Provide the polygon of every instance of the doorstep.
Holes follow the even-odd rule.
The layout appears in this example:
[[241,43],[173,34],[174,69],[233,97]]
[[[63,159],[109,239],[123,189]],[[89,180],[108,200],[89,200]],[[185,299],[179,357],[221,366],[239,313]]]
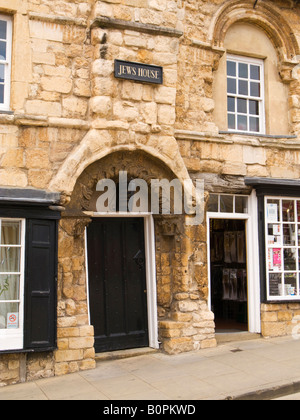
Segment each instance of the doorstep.
[[128,349],[126,350],[112,351],[110,352],[96,353],[95,358],[96,362],[114,360],[129,358],[145,355],[148,355],[153,354],[159,352],[159,351],[160,350],[151,348],[145,347],[147,348]]
[[256,333],[244,332],[234,332],[228,333],[230,332],[227,332],[223,333],[216,333],[216,338],[217,344],[229,343],[231,342],[240,341],[244,341],[253,340],[261,338],[261,334]]

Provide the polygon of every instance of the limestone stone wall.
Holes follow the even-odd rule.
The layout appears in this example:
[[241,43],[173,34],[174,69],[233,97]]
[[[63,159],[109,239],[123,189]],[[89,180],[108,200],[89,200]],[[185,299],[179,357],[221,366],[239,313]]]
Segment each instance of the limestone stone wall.
[[4,354],[0,356],[0,387],[8,385],[12,385],[17,383],[36,380],[38,379],[51,377],[55,375],[55,363],[53,355],[53,352],[45,352],[47,353],[33,354],[16,353],[8,354]]
[[259,139],[248,136],[243,136],[236,134],[211,136],[208,141],[208,136],[201,133],[192,132],[186,133],[179,130],[175,133],[185,163],[190,173],[206,173],[222,175],[281,178],[294,179],[298,179],[300,174],[299,146],[297,138],[293,138],[281,137],[275,140],[270,138]]
[[[160,231],[156,234],[157,250],[157,257],[159,261],[157,277],[158,293],[158,304],[159,334],[163,349],[170,354],[176,354],[181,352],[192,351],[216,346],[215,333],[214,315],[207,307],[208,293],[206,239],[206,225],[195,226],[185,227],[183,231],[178,231],[174,237],[164,237]],[[172,248],[170,241],[176,241]]]
[[[300,89],[298,65],[300,52],[299,6],[288,0],[260,0],[254,10],[253,2],[232,0],[11,0],[0,0],[0,12],[13,15],[13,52],[11,82],[11,108],[9,112],[0,112],[0,187],[38,188],[62,193],[62,203],[67,209],[79,178],[91,165],[104,160],[115,153],[141,153],[157,163],[175,178],[186,179],[205,178],[207,190],[227,191],[232,184],[236,192],[245,192],[244,176],[299,179]],[[194,350],[215,345],[213,314],[208,309],[208,265],[206,251],[206,225],[185,228],[183,219],[170,221],[157,219],[155,223],[159,337],[164,350],[170,353]],[[275,78],[285,96],[287,114],[282,132],[268,131],[264,137],[230,134],[219,124],[218,113],[224,99],[216,94],[216,85],[229,44],[226,35],[231,27],[242,22],[265,32],[274,50]],[[83,231],[87,220],[77,213],[73,218],[70,214],[61,221],[59,233],[58,322],[58,351],[41,355],[0,355],[0,385],[31,379],[63,374],[94,367],[93,330],[88,323]],[[164,70],[164,82],[161,87],[114,79],[114,58],[162,66]],[[276,307],[262,306],[263,332],[269,336],[277,327],[286,333],[290,331],[289,323],[298,310],[295,306],[283,304]],[[278,93],[271,89],[268,101],[272,103]],[[85,200],[89,201],[89,185],[84,185]],[[214,179],[225,181],[214,186]]]
[[57,343],[58,349],[55,353],[55,374],[60,375],[87,369],[95,367],[94,334],[93,326],[89,325],[88,319],[87,296],[87,291],[85,271],[85,258],[84,229],[79,227],[74,219],[69,220],[63,219],[60,224],[59,248],[58,287],[58,318]]
[[299,340],[300,324],[300,303],[285,303],[283,304],[262,304],[261,308],[262,322],[262,335],[265,337],[277,337],[289,335],[293,335],[295,339]]
[[[3,185],[12,186],[44,188],[51,183],[66,160],[91,129],[96,129],[101,136],[114,135],[116,145],[134,144],[138,147],[150,146],[157,151],[165,145],[172,160],[175,151],[174,128],[178,133],[176,139],[188,140],[192,131],[207,145],[202,145],[203,157],[191,148],[187,169],[204,168],[247,175],[298,178],[297,138],[289,139],[288,135],[298,135],[299,83],[291,77],[293,57],[298,52],[296,43],[299,31],[295,11],[277,2],[265,2],[252,12],[250,23],[256,24],[254,18],[257,13],[257,24],[266,27],[272,18],[277,19],[276,25],[290,25],[294,37],[287,41],[270,33],[276,51],[276,41],[286,57],[278,56],[278,70],[282,69],[283,82],[288,89],[289,119],[290,130],[280,138],[265,139],[220,135],[215,113],[214,81],[219,69],[219,60],[225,54],[224,39],[214,28],[239,7],[241,15],[250,12],[244,3],[164,1],[80,1],[73,3],[66,1],[24,1],[14,0],[8,9],[14,12],[14,44],[11,105],[13,114],[0,114],[1,131],[0,136],[1,181]],[[113,76],[113,62],[115,58],[160,65],[164,66],[164,86],[157,87],[117,81]],[[211,148],[224,148],[224,163],[220,167],[218,155],[208,153]],[[242,149],[251,157],[250,162],[238,158]],[[0,8],[7,12],[6,2],[2,1]],[[22,66],[18,65],[22,55]]]

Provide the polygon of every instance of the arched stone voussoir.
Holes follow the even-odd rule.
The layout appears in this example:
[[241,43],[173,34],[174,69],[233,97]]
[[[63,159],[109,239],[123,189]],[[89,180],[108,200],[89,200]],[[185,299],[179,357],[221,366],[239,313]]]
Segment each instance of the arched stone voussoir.
[[158,159],[168,166],[169,168],[180,181],[183,182],[190,179],[190,177],[181,155],[179,149],[176,139],[171,136],[160,136],[145,138],[145,142],[142,143],[137,141],[131,143],[121,144],[117,142],[115,136],[109,131],[92,129],[88,132],[79,145],[69,156],[64,162],[49,186],[50,191],[62,192],[66,194],[71,194],[78,178],[85,169],[93,163],[102,159],[109,154],[120,151],[130,151],[141,150]]

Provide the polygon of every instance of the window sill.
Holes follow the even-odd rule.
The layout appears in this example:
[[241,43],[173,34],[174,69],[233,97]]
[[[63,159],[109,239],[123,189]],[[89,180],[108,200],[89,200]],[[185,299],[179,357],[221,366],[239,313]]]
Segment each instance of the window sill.
[[292,150],[300,150],[300,141],[296,135],[275,135],[257,134],[242,132],[227,131],[219,130],[221,131],[201,132],[175,129],[175,138],[178,140],[190,140],[202,142],[209,142],[223,144],[240,145],[247,146],[262,147]]
[[14,115],[14,111],[6,110],[0,110],[0,114],[13,115]]
[[33,353],[51,352],[57,350],[57,347],[49,347],[47,348],[42,348],[26,349],[8,350],[2,350],[0,351],[0,355],[5,354],[19,354],[24,353],[22,354]]
[[262,138],[277,139],[295,139],[298,137],[295,135],[271,135],[256,133],[251,133],[239,131],[219,131],[219,134],[223,135],[226,134],[236,135],[247,136],[258,137]]
[[263,304],[294,304],[300,304],[300,297],[297,298],[288,300],[286,299],[282,300],[278,299],[266,300],[262,301]]

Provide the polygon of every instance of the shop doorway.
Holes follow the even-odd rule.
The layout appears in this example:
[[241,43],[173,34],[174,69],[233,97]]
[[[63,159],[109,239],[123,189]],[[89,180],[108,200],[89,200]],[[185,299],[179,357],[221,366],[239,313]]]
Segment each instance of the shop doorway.
[[149,347],[147,292],[145,235],[143,218],[95,218],[87,229],[88,270],[89,274],[89,296],[90,318],[91,323],[94,327],[95,343],[95,352],[101,352],[143,347]]
[[210,233],[210,279],[211,309],[215,315],[216,333],[228,333],[245,331],[249,331],[248,312],[248,281],[247,258],[247,237],[246,220],[236,219],[215,219],[211,218],[209,223]]

